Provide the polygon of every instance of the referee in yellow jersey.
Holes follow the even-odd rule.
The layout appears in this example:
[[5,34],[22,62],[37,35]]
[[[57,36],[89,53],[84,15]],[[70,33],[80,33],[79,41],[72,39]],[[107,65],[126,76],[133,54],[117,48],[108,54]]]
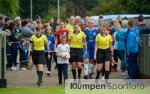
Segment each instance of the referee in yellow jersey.
[[41,34],[41,26],[37,26],[36,29],[36,35],[32,35],[30,39],[29,52],[29,56],[30,54],[31,47],[33,47],[33,52],[32,56],[33,62],[36,66],[36,69],[38,77],[37,85],[40,86],[42,84],[43,70],[43,65],[45,61],[45,51],[44,53],[45,48],[44,46],[45,44],[48,50],[48,58],[50,58],[50,50],[48,45],[48,41],[46,37],[46,36]]
[[94,58],[97,62],[97,72],[96,79],[99,79],[99,76],[102,70],[103,64],[105,64],[105,79],[108,79],[109,78],[110,66],[111,65],[110,62],[112,58],[113,52],[112,43],[112,39],[111,35],[109,35],[105,25],[101,27],[103,28],[102,29],[101,33],[99,33],[96,37],[96,43],[94,55]]
[[74,31],[69,33],[68,38],[68,42],[71,48],[70,49],[70,56],[71,54],[70,62],[72,65],[72,69],[73,79],[76,79],[76,68],[78,68],[78,79],[82,78],[81,77],[82,68],[83,56],[83,47],[86,43],[86,38],[85,40],[86,36],[87,35],[83,34],[85,33],[79,30],[79,25],[77,24],[72,25],[74,26]]

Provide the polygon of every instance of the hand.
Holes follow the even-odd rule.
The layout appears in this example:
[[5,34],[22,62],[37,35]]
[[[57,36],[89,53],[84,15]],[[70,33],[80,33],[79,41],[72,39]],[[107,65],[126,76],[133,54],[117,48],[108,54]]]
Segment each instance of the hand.
[[49,55],[48,53],[48,59],[52,58],[51,57],[50,53]]
[[113,61],[114,59],[112,56],[111,60]]
[[30,57],[30,53],[28,53],[28,57]]
[[11,46],[11,42],[9,42],[8,45]]
[[86,49],[85,54],[86,56],[88,53]]
[[17,32],[19,32],[18,28],[16,31]]
[[94,60],[96,60],[96,55],[94,55]]
[[21,36],[22,34],[23,33],[19,33],[18,36]]
[[28,40],[27,43],[30,43]]
[[54,46],[54,51],[56,54],[56,48]]

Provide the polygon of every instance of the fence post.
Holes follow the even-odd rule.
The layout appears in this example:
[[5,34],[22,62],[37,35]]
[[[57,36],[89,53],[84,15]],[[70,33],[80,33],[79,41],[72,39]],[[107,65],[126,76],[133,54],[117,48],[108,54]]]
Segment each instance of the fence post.
[[139,40],[140,42],[139,57],[139,64],[140,78],[150,78],[150,57],[149,59],[150,53],[150,35],[143,35],[145,34],[141,35]]
[[7,80],[5,78],[5,72],[6,68],[5,70],[6,66],[6,35],[4,31],[3,31],[1,32],[0,33],[0,46],[1,44],[0,49],[0,67],[1,65],[0,74],[0,88],[6,88],[7,84]]

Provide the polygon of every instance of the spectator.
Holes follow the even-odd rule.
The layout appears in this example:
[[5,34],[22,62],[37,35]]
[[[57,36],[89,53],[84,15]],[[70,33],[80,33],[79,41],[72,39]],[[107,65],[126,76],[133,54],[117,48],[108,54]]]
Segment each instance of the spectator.
[[128,22],[128,25],[130,32],[127,39],[127,49],[128,59],[129,57],[128,62],[128,74],[131,79],[137,79],[138,77],[138,72],[139,74],[137,59],[138,54],[139,50],[138,47],[139,43],[138,45],[139,41],[139,31],[138,30],[134,28],[134,21],[132,20]]
[[140,35],[143,34],[150,34],[150,25],[148,25],[144,23],[144,19],[143,15],[139,15],[138,18],[138,24],[140,25],[137,26],[139,30]]
[[126,49],[125,44],[125,40],[124,42],[126,34],[126,33],[128,29],[127,26],[128,28],[128,21],[127,20],[123,20],[122,23],[122,28],[120,28],[116,34],[115,38],[118,43],[117,45],[117,49],[121,60],[121,75],[125,75],[126,64],[125,59]]
[[3,29],[1,30],[5,31],[5,29],[8,29],[10,22],[11,24],[11,19],[7,17],[6,19],[5,17],[5,22],[3,26]]
[[35,27],[41,25],[41,17],[38,15],[36,15],[33,22],[35,26]]
[[52,28],[52,32],[54,33],[55,36],[56,30],[56,23],[55,23],[53,18],[51,18],[49,22],[49,24]]
[[28,57],[26,45],[26,40],[25,39],[21,39],[20,44],[18,47],[18,48],[20,55],[20,69],[23,70],[27,70],[26,66],[27,68]]
[[35,34],[35,32],[34,32],[28,27],[29,25],[29,21],[28,20],[24,20],[23,22],[22,20],[22,37],[28,41],[26,42],[28,42],[31,36]]
[[15,33],[18,31],[15,31],[15,23],[13,22],[11,22],[8,28],[11,32],[11,36],[9,38],[11,42],[12,46],[11,44],[11,50],[12,64],[12,70],[17,70],[17,54],[18,56],[17,48],[18,44],[19,44],[17,39],[19,35],[18,33],[18,36],[15,36]]
[[3,29],[4,21],[3,22],[4,18],[0,16],[0,30],[2,30]]
[[69,22],[66,26],[65,28],[71,32],[74,31],[73,25],[75,22],[75,17],[73,16],[71,16],[69,20]]
[[11,35],[11,31],[8,29],[5,30],[6,34],[6,51],[7,61],[7,65],[6,66],[7,70],[13,70],[12,67],[12,63],[11,50],[11,42],[9,38]]

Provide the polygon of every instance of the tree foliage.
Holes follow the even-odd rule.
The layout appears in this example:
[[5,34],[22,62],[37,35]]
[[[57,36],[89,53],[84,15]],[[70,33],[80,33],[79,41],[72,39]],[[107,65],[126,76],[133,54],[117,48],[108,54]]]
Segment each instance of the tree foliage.
[[[33,17],[36,15],[40,15],[41,17],[45,17],[47,14],[49,7],[51,7],[53,4],[50,3],[50,0],[32,0],[32,5],[33,13]],[[21,0],[20,3],[20,15],[24,18],[30,18],[30,0]]]
[[149,14],[150,12],[150,8],[149,4],[150,6],[150,1],[148,0],[99,0],[99,6],[93,8],[91,13],[91,11],[88,11],[87,15],[91,15],[96,14],[96,15],[103,14],[126,14],[124,13],[129,14]]
[[0,0],[0,13],[1,13],[13,18],[17,16],[20,8],[19,5],[20,0]]
[[[129,14],[127,13],[134,14],[149,14],[150,12],[150,0],[60,0],[60,18],[62,19],[67,18],[72,15],[79,15],[83,17],[88,15],[89,16],[93,15],[108,14]],[[23,18],[30,18],[30,0],[0,0],[0,13],[2,13],[8,16],[13,17],[19,15]],[[32,0],[33,2],[33,17],[36,15],[40,15],[45,21],[51,18],[52,17],[56,19],[57,19],[57,1],[59,0]]]
[[67,10],[68,16],[75,15],[86,16],[87,10],[91,11],[91,9],[98,5],[99,5],[99,4],[98,0],[69,0],[67,4]]

